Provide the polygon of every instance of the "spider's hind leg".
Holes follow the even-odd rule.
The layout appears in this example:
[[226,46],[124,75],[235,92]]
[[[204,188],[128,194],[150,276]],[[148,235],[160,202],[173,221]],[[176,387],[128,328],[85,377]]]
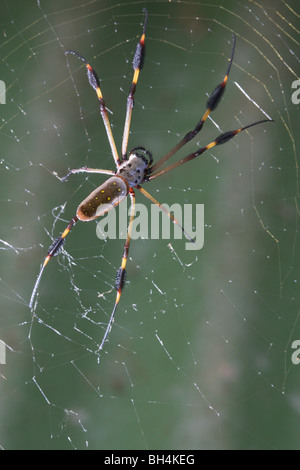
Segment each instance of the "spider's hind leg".
[[115,283],[115,287],[117,292],[116,298],[113,309],[102,340],[98,349],[98,351],[102,349],[114,322],[115,313],[116,309],[121,297],[122,291],[124,287],[126,275],[126,266],[128,257],[131,238],[132,227],[135,214],[135,194],[133,189],[131,188],[129,194],[131,198],[131,205],[130,218],[128,226],[127,237],[124,246],[123,255],[121,265],[117,272]]
[[48,250],[47,255],[42,265],[38,276],[33,289],[28,307],[32,308],[40,282],[43,272],[50,259],[54,256],[58,255],[62,249],[65,241],[65,238],[69,233],[72,228],[78,220],[77,216],[74,216],[71,220],[61,236],[57,237],[54,241],[50,246]]

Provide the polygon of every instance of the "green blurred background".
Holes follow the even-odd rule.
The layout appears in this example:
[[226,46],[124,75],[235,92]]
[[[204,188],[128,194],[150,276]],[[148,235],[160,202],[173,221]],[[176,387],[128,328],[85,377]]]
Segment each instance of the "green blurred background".
[[[198,2],[140,1],[94,1],[90,2],[46,0],[21,2],[15,0],[0,4],[1,79],[6,83],[6,104],[1,106],[1,218],[0,339],[7,344],[6,365],[0,365],[0,446],[6,449],[54,448],[139,449],[299,448],[300,370],[291,360],[293,340],[300,339],[299,316],[299,176],[297,150],[299,143],[299,106],[291,102],[292,84],[299,74],[299,48],[296,34],[299,11],[296,1],[220,1]],[[145,189],[161,202],[205,204],[205,242],[202,251],[186,251],[184,240],[137,240],[132,242],[126,283],[111,334],[100,356],[95,354],[116,297],[112,288],[122,254],[122,240],[100,241],[96,236],[95,224],[77,224],[66,241],[65,252],[50,262],[40,284],[37,308],[33,314],[27,306],[39,268],[52,239],[62,232],[79,204],[105,177],[75,175],[63,184],[53,172],[63,177],[69,169],[87,166],[114,169],[95,94],[88,83],[82,63],[63,52],[68,49],[79,50],[98,70],[118,149],[122,138],[126,99],[132,78],[132,58],[141,29],[143,6],[149,10],[146,62],[138,83],[129,147],[141,145],[151,150],[156,160],[169,150],[203,115],[207,95],[224,77],[234,32],[238,40],[229,83],[221,104],[194,143],[189,144],[180,157],[194,150],[196,144],[205,145],[220,133],[265,118],[256,102],[276,123],[258,126],[193,162],[148,184]],[[255,101],[247,99],[235,82]],[[137,202],[147,202],[138,193]]]

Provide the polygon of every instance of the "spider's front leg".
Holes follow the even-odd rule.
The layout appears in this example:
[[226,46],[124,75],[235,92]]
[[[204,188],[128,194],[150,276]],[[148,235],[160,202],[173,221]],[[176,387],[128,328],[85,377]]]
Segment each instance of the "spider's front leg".
[[189,131],[175,146],[166,154],[153,165],[151,169],[151,174],[158,170],[163,164],[179,150],[196,136],[201,130],[204,124],[208,117],[217,107],[220,102],[225,91],[226,86],[233,61],[234,56],[236,39],[233,33],[233,43],[232,48],[231,55],[227,69],[226,73],[223,79],[215,88],[211,93],[207,101],[206,105],[206,109],[202,117],[193,130]]
[[148,18],[148,12],[146,8],[143,9],[145,16],[143,28],[142,35],[138,44],[137,44],[132,65],[133,67],[134,73],[131,86],[127,100],[126,116],[124,126],[123,136],[122,143],[122,159],[125,160],[127,159],[127,149],[133,108],[134,106],[134,97],[138,80],[139,74],[143,67],[145,54],[145,39],[146,29]]

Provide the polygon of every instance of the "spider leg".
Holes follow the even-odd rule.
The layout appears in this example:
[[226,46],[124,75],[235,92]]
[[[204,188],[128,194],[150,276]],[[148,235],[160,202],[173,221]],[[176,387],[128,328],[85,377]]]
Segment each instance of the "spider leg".
[[134,74],[129,94],[127,100],[127,108],[125,121],[123,134],[122,147],[122,156],[125,160],[127,156],[127,150],[130,128],[133,107],[134,105],[134,96],[139,75],[139,73],[143,66],[145,53],[145,36],[146,28],[148,17],[148,11],[144,7],[143,12],[145,13],[145,17],[142,35],[140,40],[137,45],[132,65],[134,70]]
[[60,177],[61,181],[62,181],[66,180],[71,174],[80,173],[97,173],[111,175],[115,175],[115,172],[111,170],[99,169],[90,168],[86,167],[81,167],[83,168],[75,169],[71,169],[68,173],[68,174],[61,178]]
[[265,122],[273,122],[273,119],[266,119],[251,124],[236,130],[226,132],[221,134],[213,141],[207,145],[190,154],[178,161],[173,164],[168,166],[154,174],[151,174],[148,178],[147,176],[147,181],[154,179],[171,170],[197,157],[202,154],[207,150],[215,146],[223,144],[227,142],[238,134],[238,133],[251,127]]
[[147,174],[149,174],[154,172],[160,167],[171,157],[180,149],[191,140],[199,133],[202,128],[204,123],[211,112],[215,110],[219,103],[225,91],[225,88],[227,83],[233,60],[234,55],[236,38],[233,33],[233,42],[231,55],[228,66],[226,74],[223,80],[213,91],[208,98],[206,106],[206,110],[204,114],[193,130],[188,132],[178,144],[174,147],[164,156],[154,164]]
[[72,228],[78,220],[77,216],[73,217],[64,231],[51,245],[48,250],[47,255],[42,265],[38,276],[33,289],[28,307],[32,308],[34,301],[40,282],[43,272],[50,259],[51,258],[59,253],[63,247],[64,242],[66,237]]
[[100,108],[100,112],[103,120],[107,135],[110,145],[112,153],[116,166],[119,166],[121,162],[117,151],[108,116],[106,107],[100,87],[100,80],[97,74],[93,68],[86,60],[83,56],[77,52],[72,50],[69,50],[64,53],[67,54],[71,54],[75,55],[81,59],[84,63],[86,67],[87,71],[88,79],[90,84],[96,92],[99,102]]
[[137,189],[146,197],[159,207],[163,212],[167,214],[174,224],[176,224],[182,231],[186,238],[190,240],[191,242],[195,243],[195,242],[191,237],[169,211],[160,203],[149,193],[142,187],[140,186],[136,186]]
[[127,233],[127,237],[124,245],[123,254],[121,265],[117,272],[116,280],[115,285],[117,291],[115,303],[105,332],[100,345],[98,351],[102,349],[104,345],[111,330],[114,319],[117,306],[120,300],[123,288],[125,283],[126,273],[126,267],[128,256],[131,238],[132,227],[135,214],[135,194],[132,188],[131,188],[129,193],[131,200],[130,220],[129,221]]

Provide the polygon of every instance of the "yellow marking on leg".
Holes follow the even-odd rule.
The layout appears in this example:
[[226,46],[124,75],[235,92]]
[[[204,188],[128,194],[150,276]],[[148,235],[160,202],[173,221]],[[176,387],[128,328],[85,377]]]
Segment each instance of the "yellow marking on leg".
[[103,96],[99,87],[97,87],[96,91],[98,99],[103,99]]
[[136,85],[138,80],[140,69],[135,69],[134,72],[133,82],[132,83]]
[[211,110],[209,107],[204,114],[202,118],[202,121],[205,122],[211,111]]
[[47,256],[44,261],[43,266],[43,268],[46,266],[51,257],[52,256],[48,255]]
[[70,228],[66,228],[61,236],[62,240],[63,239],[67,236],[71,229]]
[[117,293],[115,304],[117,305],[119,302],[121,295],[121,290],[118,290]]
[[217,142],[215,141],[212,142],[206,146],[206,149],[209,149],[215,146],[216,146]]

